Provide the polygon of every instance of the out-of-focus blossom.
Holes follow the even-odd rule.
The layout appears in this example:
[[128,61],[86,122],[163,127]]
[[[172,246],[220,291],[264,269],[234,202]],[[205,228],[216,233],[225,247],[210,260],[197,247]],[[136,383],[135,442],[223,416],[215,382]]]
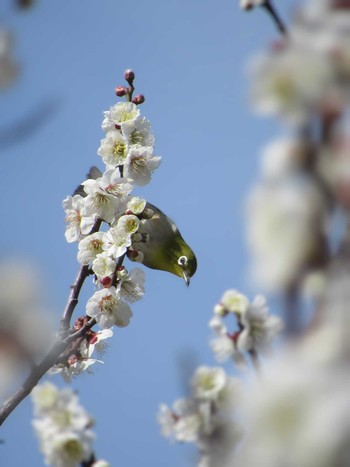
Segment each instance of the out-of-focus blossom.
[[44,291],[37,269],[26,261],[18,259],[6,259],[0,265],[0,375],[0,399],[7,394],[20,371],[31,366],[41,359],[52,341],[53,335],[53,328],[50,320],[51,316],[45,306],[43,295]]
[[238,380],[230,377],[220,368],[198,367],[191,381],[192,395],[189,399],[177,399],[171,408],[164,404],[160,405],[157,418],[164,436],[180,442],[195,442],[201,452],[208,451],[209,447],[214,440],[218,443],[223,439],[229,430],[231,434],[235,432],[236,436],[230,439],[230,448],[239,440],[238,431],[238,424],[234,417],[234,412],[227,411],[235,408],[240,397],[240,384]]
[[274,338],[279,334],[282,329],[282,322],[279,317],[269,314],[269,312],[265,297],[258,294],[248,308],[246,312],[240,316],[240,323],[243,328],[239,334],[237,340],[237,346],[238,350],[248,352],[253,351],[262,352],[266,351]]
[[323,237],[327,211],[326,201],[319,189],[312,181],[307,179],[294,178],[282,183],[266,183],[258,185],[252,192],[248,201],[248,243],[253,257],[252,273],[255,280],[262,286],[271,290],[282,289],[289,286],[310,262],[317,259],[317,255],[323,252]]
[[262,114],[282,116],[287,121],[294,124],[302,124],[321,107],[323,99],[332,77],[332,70],[331,65],[315,53],[310,53],[302,47],[295,47],[286,44],[270,50],[264,54],[256,57],[251,67],[252,84],[251,91],[252,102],[256,110]]
[[305,142],[297,139],[289,138],[285,138],[274,141],[267,146],[263,152],[262,157],[262,175],[265,180],[276,181],[286,179],[299,171],[306,165],[308,156],[310,149]]
[[[320,362],[315,363],[305,358],[303,351],[292,351],[265,371],[263,381],[246,394],[246,403],[244,407],[247,418],[247,437],[239,454],[239,460],[234,460],[237,467],[252,465],[275,467],[314,467],[347,466],[350,454],[350,418],[349,389],[350,381],[347,364],[339,366],[335,361],[330,365]],[[332,344],[325,333],[323,347]]]
[[230,289],[225,292],[220,301],[214,308],[214,312],[219,316],[225,315],[230,312],[233,313],[244,313],[249,305],[249,301],[247,297],[234,289]]
[[229,290],[224,295],[220,303],[226,303],[225,309],[231,308],[230,311],[236,315],[237,327],[234,331],[229,332],[223,321],[225,317],[229,318],[228,313],[217,314],[217,304],[214,308],[214,316],[209,323],[215,337],[211,339],[210,344],[216,358],[219,362],[223,362],[231,357],[239,368],[245,368],[247,352],[257,354],[269,350],[272,340],[279,334],[282,329],[282,321],[278,316],[270,315],[265,297],[259,295],[250,303],[247,297],[234,290]]
[[34,405],[34,412],[36,416],[33,421],[33,425],[40,444],[40,449],[44,457],[47,464],[56,467],[75,467],[85,461],[89,460],[92,454],[92,445],[95,436],[91,429],[93,422],[91,418],[80,404],[76,395],[71,389],[66,389],[60,390],[50,383],[47,382],[34,388],[32,394],[32,398]]

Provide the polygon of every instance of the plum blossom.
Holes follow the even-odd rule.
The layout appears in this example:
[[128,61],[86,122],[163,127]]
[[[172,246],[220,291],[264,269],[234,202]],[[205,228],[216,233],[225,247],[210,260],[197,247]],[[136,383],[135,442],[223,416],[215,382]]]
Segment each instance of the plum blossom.
[[85,205],[84,198],[78,194],[74,196],[69,196],[64,200],[62,204],[66,214],[65,222],[67,223],[65,234],[66,239],[69,243],[73,242],[78,241],[90,232],[94,224],[94,219],[93,215],[86,215],[85,210]]
[[152,175],[155,169],[159,167],[161,161],[161,157],[152,155],[152,148],[148,147],[138,146],[131,147],[124,165],[124,175],[134,181],[136,185],[143,186],[149,183]]
[[102,123],[102,127],[103,131],[107,132],[119,128],[123,129],[125,123],[128,122],[130,123],[135,121],[138,116],[140,115],[140,111],[136,105],[132,103],[128,102],[119,102],[110,108],[109,111],[104,111],[104,119]]
[[101,329],[111,328],[113,326],[124,327],[128,325],[132,316],[131,308],[121,300],[116,291],[115,287],[113,287],[103,289],[95,293],[88,301],[86,307],[86,312],[88,316],[95,318]]
[[80,404],[76,395],[71,389],[66,389],[60,390],[50,383],[47,382],[34,388],[32,394],[32,398],[34,406],[35,417],[32,423],[40,444],[40,449],[44,457],[46,463],[55,467],[73,467],[89,459],[92,453],[92,446],[95,436],[91,429],[93,421],[90,416]]

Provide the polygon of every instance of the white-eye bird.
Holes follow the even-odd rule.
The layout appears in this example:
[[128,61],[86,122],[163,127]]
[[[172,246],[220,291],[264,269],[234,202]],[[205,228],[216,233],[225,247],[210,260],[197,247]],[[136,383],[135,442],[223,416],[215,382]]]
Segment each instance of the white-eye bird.
[[[142,253],[141,263],[146,266],[153,269],[167,271],[184,279],[188,286],[191,278],[195,273],[197,268],[197,260],[195,254],[185,241],[175,223],[165,214],[155,206],[147,202],[145,210],[153,212],[152,216],[148,218],[140,218],[140,224],[138,232],[142,235],[142,240],[132,245],[136,250]],[[103,175],[97,167],[93,166],[87,175],[87,178],[97,179]],[[74,192],[74,194],[86,195],[81,184]]]
[[143,252],[142,264],[150,268],[160,270],[164,270],[183,278],[188,286],[190,282],[190,278],[196,273],[197,263],[195,254],[185,241],[175,223],[159,209],[148,202],[145,207],[155,212],[150,219],[141,219],[140,226],[138,231],[145,237],[145,240],[136,244],[137,250]]

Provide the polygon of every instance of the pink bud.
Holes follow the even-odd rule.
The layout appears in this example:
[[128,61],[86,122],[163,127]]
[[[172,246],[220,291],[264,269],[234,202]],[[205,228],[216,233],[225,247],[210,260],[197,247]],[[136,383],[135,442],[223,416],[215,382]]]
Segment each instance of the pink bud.
[[112,279],[108,276],[105,277],[100,280],[100,282],[103,286],[104,288],[108,288],[110,287],[112,283]]
[[126,87],[122,86],[118,86],[115,88],[115,92],[118,97],[122,97],[125,96],[128,91]]
[[145,101],[145,97],[141,94],[136,96],[132,99],[132,102],[137,105],[141,104]]
[[130,84],[134,81],[135,77],[133,70],[129,69],[128,68],[125,72],[124,77],[126,81]]

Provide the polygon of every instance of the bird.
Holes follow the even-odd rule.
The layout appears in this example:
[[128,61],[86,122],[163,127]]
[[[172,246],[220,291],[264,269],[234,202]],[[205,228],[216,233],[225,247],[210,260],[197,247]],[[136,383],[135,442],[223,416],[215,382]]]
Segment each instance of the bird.
[[[173,274],[183,279],[188,287],[191,277],[195,274],[197,267],[197,260],[195,254],[183,238],[175,222],[171,219],[157,207],[147,201],[145,209],[153,214],[149,217],[145,218],[141,217],[138,232],[142,235],[142,240],[133,245],[137,251],[142,253],[140,260],[141,264],[152,269],[165,271]],[[102,172],[94,166],[90,168],[87,178],[97,179],[102,176]],[[79,185],[73,195],[78,194],[87,196],[83,189],[83,185]]]

